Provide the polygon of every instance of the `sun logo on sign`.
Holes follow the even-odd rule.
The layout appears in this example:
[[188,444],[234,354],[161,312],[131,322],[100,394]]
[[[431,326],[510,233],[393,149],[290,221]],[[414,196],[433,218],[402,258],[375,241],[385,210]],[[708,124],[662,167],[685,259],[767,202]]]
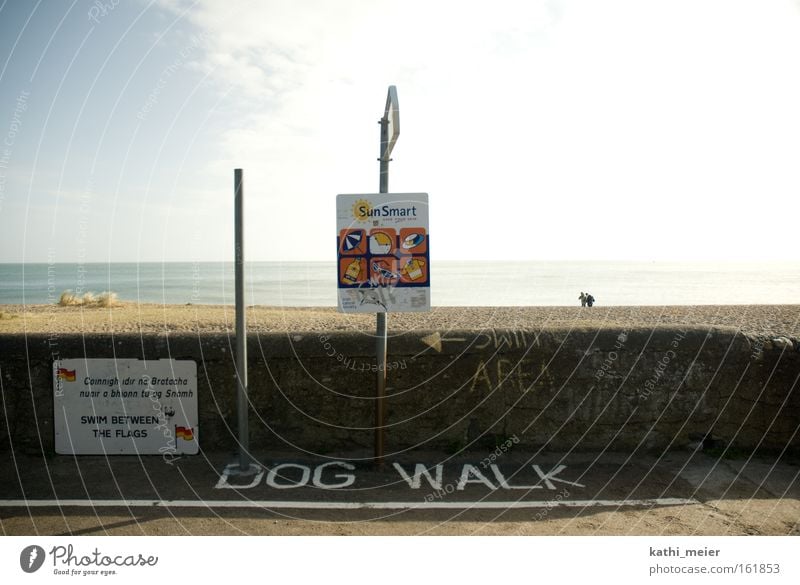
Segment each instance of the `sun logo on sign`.
[[362,199],[358,199],[352,206],[352,210],[354,218],[358,221],[365,222],[369,220],[371,209],[372,211],[372,206],[370,202],[366,200]]

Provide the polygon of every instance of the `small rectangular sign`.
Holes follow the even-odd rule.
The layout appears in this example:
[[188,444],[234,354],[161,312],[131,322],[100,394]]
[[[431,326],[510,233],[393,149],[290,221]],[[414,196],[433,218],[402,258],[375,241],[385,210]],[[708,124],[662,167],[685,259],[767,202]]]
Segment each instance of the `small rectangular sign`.
[[341,312],[367,313],[388,312],[422,312],[430,310],[430,238],[428,218],[428,195],[424,193],[407,194],[341,194],[337,196],[337,263],[338,307]]
[[193,360],[83,359],[64,359],[53,362],[54,413],[55,447],[58,454],[197,454],[198,448],[197,367]]

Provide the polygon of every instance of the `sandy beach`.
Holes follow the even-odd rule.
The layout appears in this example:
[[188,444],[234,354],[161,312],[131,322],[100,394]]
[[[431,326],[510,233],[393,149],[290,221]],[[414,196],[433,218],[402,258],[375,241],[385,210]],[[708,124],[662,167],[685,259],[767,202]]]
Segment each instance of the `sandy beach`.
[[[389,320],[389,330],[437,330],[504,328],[534,330],[550,328],[594,328],[617,327],[655,328],[660,326],[733,327],[750,336],[800,338],[800,305],[703,305],[699,306],[573,307],[435,307],[428,313],[391,314]],[[233,332],[235,325],[234,306],[140,304],[122,301],[121,306],[110,308],[63,307],[55,305],[0,305],[0,333],[83,333]],[[289,308],[255,306],[247,308],[248,329],[255,332],[373,330],[376,320],[372,314],[358,315],[338,313],[334,307],[302,308]]]

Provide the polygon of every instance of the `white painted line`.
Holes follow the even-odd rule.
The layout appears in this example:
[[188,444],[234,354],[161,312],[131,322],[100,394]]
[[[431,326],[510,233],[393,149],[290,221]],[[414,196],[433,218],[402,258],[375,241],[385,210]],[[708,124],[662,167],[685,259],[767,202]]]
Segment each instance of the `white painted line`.
[[407,509],[413,510],[448,509],[525,509],[548,508],[616,507],[639,506],[675,506],[700,504],[694,498],[655,498],[653,499],[619,500],[502,501],[490,501],[470,502],[466,501],[410,502],[329,502],[307,501],[204,500],[70,500],[0,500],[0,508],[85,507],[95,508],[110,507],[147,508],[233,508],[339,510],[368,509],[393,510]]

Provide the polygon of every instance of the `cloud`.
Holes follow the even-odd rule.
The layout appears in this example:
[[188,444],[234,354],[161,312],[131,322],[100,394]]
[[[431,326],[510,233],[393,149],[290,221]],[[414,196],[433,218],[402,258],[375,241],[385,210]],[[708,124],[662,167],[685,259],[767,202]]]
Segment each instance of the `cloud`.
[[[481,224],[509,241],[508,252],[515,257],[545,257],[554,254],[581,259],[591,252],[610,258],[633,254],[664,258],[695,255],[697,249],[726,246],[732,256],[752,253],[751,243],[730,240],[736,226],[754,218],[781,230],[790,228],[786,218],[769,218],[766,210],[748,204],[766,190],[784,204],[797,184],[790,161],[799,148],[789,139],[800,131],[800,89],[793,72],[798,64],[798,20],[793,7],[716,1],[664,3],[598,2],[407,2],[249,2],[195,2],[186,17],[209,41],[199,66],[226,92],[227,125],[219,135],[220,154],[208,170],[227,180],[233,167],[243,166],[266,232],[285,236],[288,218],[300,217],[312,228],[303,244],[290,252],[312,257],[329,250],[331,202],[334,193],[377,190],[377,124],[388,84],[399,86],[402,130],[390,181],[392,191],[431,191],[435,204],[450,211],[438,249],[449,258],[497,253],[463,237],[457,226]],[[636,235],[638,245],[583,247],[574,232],[593,242],[605,242],[611,233]],[[183,11],[187,4],[173,0],[161,2],[169,11]],[[698,231],[673,238],[675,225],[690,226]],[[757,227],[761,237],[767,237],[767,227]]]

